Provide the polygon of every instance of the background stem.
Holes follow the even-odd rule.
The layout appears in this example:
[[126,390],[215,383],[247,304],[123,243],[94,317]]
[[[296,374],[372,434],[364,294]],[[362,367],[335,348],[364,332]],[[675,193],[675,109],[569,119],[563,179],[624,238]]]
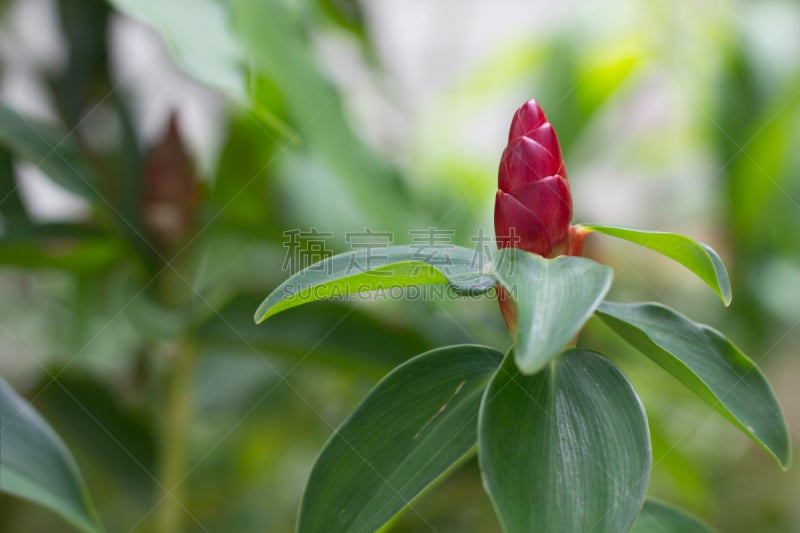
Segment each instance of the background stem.
[[182,531],[186,512],[185,491],[185,483],[182,483],[186,469],[187,446],[193,413],[191,387],[195,361],[195,348],[182,338],[177,345],[177,353],[167,380],[166,402],[161,431],[159,479],[162,487],[161,501],[155,519],[156,531],[163,533],[177,533]]

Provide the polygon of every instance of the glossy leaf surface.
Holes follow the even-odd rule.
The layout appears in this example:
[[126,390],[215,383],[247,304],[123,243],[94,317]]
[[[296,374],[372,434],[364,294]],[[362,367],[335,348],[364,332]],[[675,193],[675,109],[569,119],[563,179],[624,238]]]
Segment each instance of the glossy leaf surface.
[[716,252],[706,244],[695,241],[685,236],[673,233],[642,230],[633,228],[619,226],[586,224],[581,226],[589,230],[623,239],[645,247],[660,253],[676,261],[694,273],[714,290],[726,306],[730,304],[732,293],[730,281],[725,266]]
[[597,314],[616,332],[633,346],[671,374],[759,444],[786,469],[791,461],[791,449],[788,429],[779,404],[765,377],[754,363],[723,335],[710,327],[696,323],[675,311],[658,303],[637,303],[633,304],[602,302]]
[[714,533],[714,530],[694,517],[682,510],[666,503],[648,499],[644,504],[636,521],[629,533]]
[[418,356],[399,366],[381,381],[328,441],[313,467],[301,505],[298,532],[336,531],[357,532],[373,531],[411,503],[417,495],[459,461],[476,444],[478,411],[482,395],[491,376],[502,360],[502,354],[490,348],[472,345],[461,345],[434,350]]
[[493,378],[482,401],[479,425],[479,456],[484,482],[506,533],[592,531],[598,533],[617,533],[628,530],[635,518],[643,501],[651,464],[650,440],[644,410],[629,381],[609,359],[592,352],[570,349],[539,373],[528,377],[520,374],[512,358],[508,357]]
[[518,325],[515,336],[516,348],[514,353],[517,364],[524,374],[531,374],[537,372],[570,343],[600,303],[610,287],[612,278],[612,269],[588,259],[577,257],[562,257],[548,259],[514,248],[505,248],[498,253],[495,267],[495,275],[511,296],[516,304]]
[[1,433],[0,460],[0,491],[27,499],[54,511],[78,529],[88,532],[98,532],[103,530],[95,511],[76,463],[64,444],[41,416],[4,381],[0,378],[0,427]]
[[488,259],[478,255],[475,250],[453,246],[438,248],[405,245],[401,246],[361,249],[337,255],[319,262],[293,275],[274,290],[261,304],[255,314],[255,322],[260,322],[277,313],[302,304],[324,299],[347,296],[359,293],[422,285],[449,284],[458,292],[477,295],[489,290],[497,283],[494,277],[482,271],[489,263]]

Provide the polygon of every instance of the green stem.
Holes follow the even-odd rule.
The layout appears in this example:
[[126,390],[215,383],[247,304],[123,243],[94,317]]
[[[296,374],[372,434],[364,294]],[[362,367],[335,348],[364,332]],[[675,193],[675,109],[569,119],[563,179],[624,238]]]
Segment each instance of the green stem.
[[183,523],[186,515],[185,486],[182,482],[186,471],[186,454],[193,413],[192,382],[195,360],[195,349],[184,340],[178,340],[177,353],[167,380],[166,401],[161,431],[159,480],[162,487],[161,501],[155,519],[156,531],[160,533],[178,533],[183,530]]

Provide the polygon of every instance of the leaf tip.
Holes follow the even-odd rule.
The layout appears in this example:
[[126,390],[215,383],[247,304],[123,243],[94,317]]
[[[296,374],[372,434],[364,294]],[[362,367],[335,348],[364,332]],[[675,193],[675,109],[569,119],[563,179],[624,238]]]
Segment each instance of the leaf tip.
[[723,267],[722,272],[716,272],[717,280],[717,291],[725,307],[730,306],[732,299],[732,289],[729,277]]
[[714,249],[708,245],[702,242],[698,243],[706,253],[711,262],[713,273],[716,283],[716,291],[720,297],[723,303],[726,307],[730,305],[732,298],[732,289],[730,279],[723,261]]
[[276,313],[272,312],[273,307],[264,308],[263,303],[256,311],[253,317],[254,323],[258,325],[264,322],[268,318]]
[[784,448],[780,454],[770,452],[776,460],[780,468],[785,472],[789,470],[793,461],[793,454],[790,435],[789,434],[788,425],[784,424],[786,430]]

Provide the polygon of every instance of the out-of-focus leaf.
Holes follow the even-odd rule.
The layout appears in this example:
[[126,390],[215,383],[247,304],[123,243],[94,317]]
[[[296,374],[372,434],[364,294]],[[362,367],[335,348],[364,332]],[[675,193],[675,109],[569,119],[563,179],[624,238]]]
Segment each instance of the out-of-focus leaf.
[[444,474],[475,445],[478,409],[486,385],[502,359],[501,352],[481,346],[463,345],[434,350],[418,356],[397,368],[380,382],[328,442],[313,467],[301,505],[298,532],[337,531],[373,531],[405,507],[428,486]]
[[0,102],[0,143],[6,146],[19,158],[31,163],[60,185],[69,190],[89,200],[94,200],[98,196],[97,181],[92,172],[80,156],[67,131],[53,125],[28,117]]
[[185,327],[189,318],[184,309],[169,307],[158,302],[148,292],[142,292],[140,285],[126,280],[121,280],[104,290],[107,295],[112,309],[124,309],[124,316],[140,338],[166,342],[174,340]]
[[362,249],[334,256],[314,264],[292,276],[274,290],[261,304],[255,314],[255,320],[259,323],[284,310],[314,301],[335,297],[343,297],[364,292],[381,291],[413,286],[436,284],[448,284],[460,293],[479,295],[493,288],[497,282],[493,276],[484,272],[482,268],[490,262],[474,250],[455,246],[441,247],[425,247],[406,245],[389,247]]
[[677,312],[657,303],[630,304],[603,302],[598,309],[598,315],[615,331],[633,346],[671,374],[724,416],[761,446],[784,468],[788,468],[791,460],[791,448],[788,428],[779,404],[766,379],[754,363],[724,336],[711,328],[693,322]]
[[[59,0],[59,14],[69,56],[67,65],[55,80],[54,87],[55,97],[68,128],[77,130],[77,136],[91,125],[84,120],[90,117],[109,122],[103,126],[115,128],[119,133],[119,142],[92,154],[95,165],[101,169],[104,187],[103,192],[114,207],[114,219],[119,213],[123,220],[118,220],[119,227],[143,258],[151,260],[153,253],[144,238],[139,211],[141,202],[142,164],[137,135],[125,99],[115,91],[107,67],[108,53],[106,46],[110,5],[106,0]],[[106,104],[116,117],[100,118],[96,110]]]
[[210,196],[214,213],[213,219],[215,224],[235,230],[239,233],[255,234],[264,239],[280,242],[285,224],[280,224],[277,217],[280,212],[281,202],[273,178],[274,167],[272,166],[275,153],[279,146],[273,135],[268,132],[251,115],[240,115],[234,117],[228,129],[228,136],[221,154]]
[[92,273],[107,267],[123,253],[123,244],[118,240],[86,227],[70,224],[37,224],[20,223],[7,226],[0,237],[0,264],[31,268],[56,269],[79,273]]
[[[231,3],[234,21],[251,68],[272,81],[282,97],[289,120],[316,159],[337,181],[357,208],[363,210],[371,224],[381,224],[382,229],[406,229],[425,225],[418,209],[412,211],[409,192],[395,170],[357,138],[349,125],[334,87],[320,71],[308,37],[285,3],[279,0],[256,2],[238,0]],[[303,199],[313,195],[331,200],[330,185],[309,179]],[[377,190],[385,198],[392,197],[392,202],[375,201]],[[302,181],[304,174],[292,177]]]
[[[113,207],[111,214],[120,229],[142,258],[152,265],[154,253],[143,236],[144,231],[140,219],[142,165],[137,136],[125,99],[115,91],[108,70],[107,36],[110,5],[106,0],[58,0],[61,23],[68,53],[67,64],[54,80],[53,86],[55,100],[68,128],[80,135],[95,125],[85,120],[91,117],[106,122],[103,126],[119,131],[119,141],[113,146],[104,147],[92,153],[93,164],[102,178],[102,192]],[[95,111],[107,105],[116,116],[106,116]]]
[[77,125],[93,93],[110,89],[106,64],[107,49],[106,44],[107,22],[110,9],[108,3],[102,0],[59,0],[58,4],[62,30],[67,44],[68,56],[67,65],[59,75],[55,82],[56,96],[66,122],[71,128]]
[[155,253],[146,237],[141,218],[141,210],[143,181],[142,177],[143,167],[143,157],[138,143],[137,134],[128,105],[122,98],[117,97],[115,93],[112,97],[115,110],[120,123],[121,141],[116,154],[115,165],[119,180],[118,193],[115,203],[124,220],[120,225],[122,231],[139,255],[153,265]]
[[[231,29],[228,11],[224,3],[213,0],[177,0],[166,3],[155,0],[111,0],[112,4],[119,10],[152,26],[161,34],[171,51],[177,63],[189,74],[201,82],[221,91],[239,103],[246,102],[245,82],[241,49]],[[192,23],[187,25],[186,14],[191,13]]]
[[627,33],[623,33],[624,37],[600,46],[591,46],[586,48],[577,60],[575,75],[580,82],[575,87],[576,100],[582,114],[584,123],[597,112],[603,109],[603,105],[618,92],[633,75],[645,56],[641,42],[636,36],[631,36]]
[[86,239],[94,239],[109,238],[104,233],[93,228],[76,224],[62,223],[47,223],[41,224],[21,223],[8,226],[2,233],[2,240],[4,243],[38,241],[43,241],[51,239],[71,239],[75,240]]
[[592,352],[570,349],[536,375],[521,375],[510,354],[496,373],[485,393],[481,407],[479,426],[479,457],[485,485],[505,531],[509,533],[548,532],[581,532],[616,533],[627,531],[635,519],[643,500],[651,465],[650,439],[644,410],[633,388],[622,372],[609,359]]
[[[746,41],[736,40],[725,50],[724,67],[717,72],[721,79],[715,86],[716,90],[714,100],[715,114],[713,122],[709,125],[713,140],[718,146],[723,163],[731,162],[740,157],[747,157],[741,154],[741,147],[751,139],[754,122],[769,104],[770,97],[768,90],[771,86],[764,83],[754,56],[748,48]],[[729,179],[725,185],[732,185]]]
[[[800,140],[797,124],[800,117],[800,102],[794,97],[800,89],[800,79],[795,71],[778,70],[758,46],[753,47],[754,34],[732,42],[727,49],[725,68],[720,70],[714,98],[716,115],[709,125],[712,140],[718,145],[718,161],[726,172],[718,182],[724,186],[725,200],[721,224],[729,234],[735,253],[731,257],[731,267],[737,274],[733,282],[738,295],[737,322],[743,337],[768,342],[769,332],[776,324],[770,308],[773,299],[766,295],[756,280],[769,278],[764,262],[772,260],[777,254],[787,256],[795,264],[798,250],[796,242],[785,229],[795,225],[797,217],[796,199],[800,197],[800,182],[795,178],[800,170],[800,159],[795,148]],[[756,18],[746,25],[755,28],[761,26]],[[790,77],[777,82],[775,74]],[[772,14],[778,19],[782,16],[776,11]]]
[[69,224],[37,224],[19,223],[7,226],[0,237],[0,264],[31,268],[56,269],[79,273],[92,273],[107,267],[121,255],[124,249],[121,242],[101,233],[85,227]]
[[[210,351],[199,360],[194,383],[194,396],[197,411],[204,413],[204,417],[223,414],[240,416],[250,410],[257,401],[263,397],[266,391],[270,391],[270,403],[275,401],[271,396],[273,387],[277,387],[283,374],[282,365],[273,360],[265,360],[253,354],[242,354],[230,351],[218,353]],[[274,407],[280,409],[282,405]]]
[[123,494],[143,507],[151,502],[155,485],[151,474],[156,468],[155,433],[144,406],[129,405],[121,399],[118,387],[113,388],[84,374],[64,371],[58,376],[58,384],[48,384],[48,376],[40,386],[42,392],[37,398],[37,404],[42,412],[52,420],[55,429],[69,442],[77,458],[87,458],[95,471],[100,470],[119,487],[124,487]]
[[640,46],[626,33],[626,42],[615,42],[581,49],[574,40],[564,36],[554,39],[549,45],[543,61],[539,61],[524,74],[532,79],[537,99],[547,111],[550,122],[555,125],[564,152],[568,154],[597,113],[608,107],[604,105],[621,91],[637,71],[637,66],[646,59]]
[[[795,148],[800,138],[797,128],[797,123],[800,116],[800,104],[793,97],[800,88],[800,81],[791,86],[787,92],[777,95],[763,111],[761,116],[756,117],[737,144],[741,151],[736,152],[735,159],[731,162],[728,188],[730,196],[730,213],[736,234],[748,248],[756,250],[770,249],[785,241],[782,224],[776,222],[786,218],[791,223],[795,220],[797,191],[795,178],[800,167]],[[788,210],[790,217],[781,216]]]
[[240,296],[221,308],[220,313],[196,325],[192,334],[207,349],[223,353],[232,351],[252,355],[255,348],[259,353],[331,366],[341,371],[349,371],[364,375],[379,377],[411,356],[430,348],[431,342],[410,325],[394,320],[383,320],[366,310],[337,302],[323,302],[305,309],[278,314],[263,325],[257,326],[252,319],[252,310],[258,303],[258,298],[250,296]]
[[27,499],[54,511],[80,530],[93,533],[103,531],[102,527],[76,463],[63,443],[42,417],[0,377],[0,420],[2,436],[2,446],[0,450],[0,490]]
[[723,262],[715,251],[708,245],[700,243],[682,235],[665,232],[649,231],[619,226],[588,224],[582,224],[586,229],[630,241],[660,253],[676,261],[697,275],[716,292],[726,306],[730,303],[732,297],[730,281]]
[[647,498],[642,508],[639,515],[629,533],[714,533],[714,530],[699,520],[680,509],[671,505]]
[[[287,122],[285,104],[285,100],[279,89],[271,79],[256,71],[249,71],[248,87],[252,111],[249,117],[258,119],[259,126],[267,135],[273,143],[280,143],[297,147],[300,143],[297,131]],[[277,138],[264,129],[264,124],[278,134]]]
[[516,345],[514,356],[518,366],[524,374],[532,374],[538,371],[560,352],[578,333],[610,288],[613,273],[611,268],[588,259],[577,257],[559,257],[555,259],[548,259],[514,248],[505,248],[498,253],[495,268],[497,278],[513,299],[517,310]]
[[362,44],[368,44],[365,28],[365,18],[362,8],[362,4],[357,0],[316,0],[315,4],[327,18],[338,26],[350,32],[359,38]]
[[6,220],[6,227],[10,221],[29,222],[27,211],[24,203],[19,193],[19,188],[16,180],[12,157],[10,151],[0,145],[0,211]]

